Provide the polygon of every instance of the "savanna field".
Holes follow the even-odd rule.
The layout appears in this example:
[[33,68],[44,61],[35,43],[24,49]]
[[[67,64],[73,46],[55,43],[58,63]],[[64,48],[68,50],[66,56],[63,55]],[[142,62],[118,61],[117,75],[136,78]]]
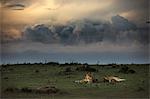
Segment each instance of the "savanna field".
[[[31,99],[124,99],[122,98],[131,99],[149,99],[149,64],[128,64],[120,65],[122,64],[94,65],[89,65],[85,68],[83,64],[73,64],[75,63],[67,64],[48,63],[46,64],[26,64],[6,65],[2,65],[0,70],[1,72],[1,98],[4,99],[24,99],[22,98]],[[86,72],[91,72],[92,74],[98,81],[97,83],[76,83],[73,81],[83,79]],[[116,83],[103,82],[103,77],[106,76],[111,76],[111,75],[126,79],[125,81]],[[49,91],[45,91],[46,87],[47,88],[51,89]]]

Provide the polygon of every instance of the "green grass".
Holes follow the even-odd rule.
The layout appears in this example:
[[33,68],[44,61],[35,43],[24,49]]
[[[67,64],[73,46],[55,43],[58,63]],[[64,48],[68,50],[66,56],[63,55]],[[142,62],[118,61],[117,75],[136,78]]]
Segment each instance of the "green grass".
[[[119,68],[105,67],[94,66],[92,67],[98,69],[98,72],[93,73],[94,77],[100,80],[106,75],[113,75],[121,77],[126,79],[126,81],[124,82],[119,83],[115,84],[103,83],[103,82],[96,84],[77,84],[72,81],[77,80],[78,80],[82,79],[85,73],[86,72],[80,72],[75,70],[77,66],[70,66],[73,71],[71,74],[67,75],[60,74],[60,71],[64,71],[68,66],[64,66],[62,67],[58,66],[42,65],[18,65],[14,66],[15,65],[12,66],[2,67],[1,73],[2,97],[11,99],[24,98],[55,99],[90,99],[115,98],[113,99],[122,98],[133,98],[148,99],[149,87],[149,82],[148,84],[149,76],[149,66],[147,65],[139,65],[141,66],[131,65],[128,68],[133,69],[137,72],[134,74],[127,74],[119,73]],[[16,93],[4,92],[5,89],[10,87],[19,88],[29,87],[30,88],[36,88],[42,86],[47,86],[45,85],[50,85],[55,86],[62,91],[58,94],[50,94],[52,95],[45,94],[25,93]],[[38,70],[39,72],[37,73],[34,71]]]

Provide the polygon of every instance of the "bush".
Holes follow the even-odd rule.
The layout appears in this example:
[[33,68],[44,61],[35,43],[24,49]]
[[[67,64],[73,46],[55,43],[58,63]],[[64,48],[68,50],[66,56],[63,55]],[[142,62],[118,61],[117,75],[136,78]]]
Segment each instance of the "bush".
[[127,72],[132,74],[136,73],[134,69],[133,71],[132,69]]
[[138,86],[137,91],[143,91],[146,90],[142,87],[139,87]]
[[119,65],[115,64],[112,64],[112,68],[119,68]]
[[56,66],[60,64],[57,62],[49,62],[45,64],[50,65]]
[[24,88],[23,89],[22,87],[21,92],[25,92],[29,93],[33,91],[33,90],[27,87]]
[[69,75],[73,73],[73,69],[72,71],[71,67],[68,67],[66,68],[62,71],[61,71],[57,74],[62,75]]
[[39,70],[35,70],[35,73],[39,73]]
[[8,92],[15,92],[19,91],[19,89],[17,88],[8,87],[10,88],[6,88],[5,91]]
[[72,71],[71,67],[67,67],[64,72],[72,72]]
[[4,79],[8,79],[8,77],[4,77]]
[[12,71],[15,69],[11,68],[8,70]]
[[118,71],[122,73],[127,73],[129,69],[129,67],[128,66],[124,66]]
[[8,88],[4,90],[7,92],[14,92],[14,88]]
[[81,71],[94,72],[98,72],[98,70],[94,68],[87,66],[80,66],[82,67],[77,67],[76,69],[77,71]]
[[130,68],[128,66],[124,66],[118,71],[121,73],[126,73],[126,74],[131,73],[134,74],[132,73],[136,73],[136,71],[132,69],[128,69]]

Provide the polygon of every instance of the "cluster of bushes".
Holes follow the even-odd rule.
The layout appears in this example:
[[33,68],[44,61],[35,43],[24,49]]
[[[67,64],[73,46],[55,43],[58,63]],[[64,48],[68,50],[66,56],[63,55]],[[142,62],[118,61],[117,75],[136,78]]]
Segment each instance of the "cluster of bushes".
[[35,70],[35,73],[39,73],[39,70]]
[[3,79],[8,79],[8,77],[4,77]]
[[72,67],[68,67],[64,69],[66,70],[63,72],[70,72],[74,71],[70,68]]
[[57,62],[49,62],[44,64],[49,65],[51,65],[56,66],[60,64]]
[[18,92],[19,90],[20,89],[16,88],[8,87],[10,88],[6,88],[5,91],[6,92]]
[[66,68],[62,71],[59,72],[59,75],[68,75],[72,74],[73,70],[72,71],[71,67],[68,67]]
[[83,65],[81,63],[73,62],[69,63],[60,64],[60,66],[68,66],[79,65]]
[[128,69],[130,68],[128,66],[124,66],[118,71],[121,73],[126,73],[124,74],[132,73],[130,74],[136,73],[136,71],[132,69]]
[[36,89],[34,89],[26,87],[20,89],[18,88],[7,88],[6,87],[5,92],[17,92],[30,93],[36,93],[43,94],[41,93],[45,94],[43,93],[48,94],[52,94],[60,92],[59,91],[59,89],[54,86],[49,87],[48,85],[47,87],[43,87]]
[[85,65],[83,66],[77,67],[76,69],[77,71],[81,71],[94,72],[98,72],[98,70],[87,65]]
[[112,64],[111,67],[114,68],[119,68],[121,66],[117,64]]
[[142,87],[140,86],[135,90],[140,91],[144,91],[146,90]]

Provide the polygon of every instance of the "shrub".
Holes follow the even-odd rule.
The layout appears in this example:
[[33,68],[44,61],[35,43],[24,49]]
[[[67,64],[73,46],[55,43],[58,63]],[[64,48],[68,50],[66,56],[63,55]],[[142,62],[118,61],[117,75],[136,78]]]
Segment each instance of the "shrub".
[[15,92],[19,91],[19,89],[17,88],[8,87],[10,88],[6,88],[5,91],[8,92]]
[[94,68],[87,66],[80,66],[82,67],[77,67],[76,70],[79,71],[83,71],[94,72],[98,72],[98,70]]
[[21,88],[21,92],[25,92],[29,93],[33,91],[33,90],[27,87],[23,87],[25,88]]
[[130,68],[128,66],[124,66],[118,71],[121,73],[127,73],[125,74],[130,73],[132,74],[137,72],[136,71],[132,69],[128,69]]
[[146,90],[142,87],[139,87],[138,86],[137,91],[143,91]]
[[128,73],[129,67],[127,66],[123,66],[119,71],[119,72],[124,73]]
[[39,73],[39,70],[35,70],[35,73]]
[[68,67],[58,73],[60,75],[69,75],[73,73],[73,69],[72,71],[71,67]]
[[45,64],[49,65],[53,65],[56,66],[60,64],[57,62],[49,62]]
[[4,79],[8,79],[8,77],[4,77]]
[[136,71],[131,69],[132,70],[130,70],[127,72],[133,74],[136,73]]
[[11,68],[8,70],[12,71],[15,69]]
[[14,92],[14,88],[8,88],[4,90],[7,92]]
[[72,71],[71,67],[67,67],[64,72],[72,72]]

